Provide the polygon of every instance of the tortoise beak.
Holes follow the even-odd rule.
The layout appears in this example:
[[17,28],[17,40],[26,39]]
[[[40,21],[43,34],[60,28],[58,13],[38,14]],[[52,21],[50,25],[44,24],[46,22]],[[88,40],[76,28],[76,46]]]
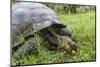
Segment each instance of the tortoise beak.
[[78,53],[77,52],[77,47],[75,43],[73,46],[72,44],[72,49],[71,53],[74,54]]
[[77,47],[76,44],[72,44],[71,46],[72,50],[77,51]]

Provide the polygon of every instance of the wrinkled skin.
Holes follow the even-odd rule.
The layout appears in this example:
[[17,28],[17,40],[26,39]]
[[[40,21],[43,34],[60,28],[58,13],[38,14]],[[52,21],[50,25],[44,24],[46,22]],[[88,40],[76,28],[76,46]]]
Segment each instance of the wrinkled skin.
[[48,29],[51,34],[51,36],[50,34],[48,38],[50,42],[54,44],[59,46],[60,48],[64,48],[66,50],[70,50],[68,51],[75,50],[76,52],[77,48],[76,44],[73,40],[72,42],[71,36],[71,32],[66,28],[58,28],[56,29],[50,28]]
[[59,47],[63,49],[71,51],[74,50],[76,51],[77,50],[77,46],[73,40],[71,38],[71,33],[67,27],[59,21],[57,17],[55,12],[51,9],[50,9],[44,5],[43,5],[39,3],[29,3],[21,2],[23,3],[19,3],[13,6],[12,9],[12,16],[11,31],[11,37],[12,51],[13,51],[18,54],[18,55],[23,53],[25,47],[28,46],[25,52],[26,54],[31,51],[31,50],[34,46],[35,45],[35,41],[31,42],[29,41],[33,41],[29,38],[33,38],[34,41],[34,37],[35,37],[32,32],[32,35],[31,32],[26,33],[29,35],[25,35],[24,40],[25,38],[25,41],[29,42],[31,43],[30,44],[26,44],[23,40],[21,43],[20,40],[14,35],[17,35],[19,31],[22,35],[23,33],[23,32],[27,30],[27,28],[32,28],[36,34],[36,32],[37,32],[41,33],[39,35],[42,40],[42,43],[46,41],[48,41],[48,43],[57,47]]

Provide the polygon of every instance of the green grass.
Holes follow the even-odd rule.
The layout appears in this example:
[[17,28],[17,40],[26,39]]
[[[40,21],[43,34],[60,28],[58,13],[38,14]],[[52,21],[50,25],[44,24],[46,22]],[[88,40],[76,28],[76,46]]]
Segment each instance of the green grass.
[[87,12],[89,13],[74,14],[70,15],[71,14],[67,15],[59,15],[59,17],[61,20],[61,21],[65,22],[63,23],[69,26],[67,27],[70,27],[72,31],[73,36],[72,34],[72,40],[73,38],[76,42],[78,46],[78,53],[77,53],[80,60],[81,61],[90,61],[95,60],[95,46],[96,48],[95,39],[95,13],[91,12]]
[[20,58],[12,58],[12,65],[25,65],[29,64],[27,65],[32,64],[41,64],[56,63],[71,62],[86,61],[95,61],[96,59],[96,53],[95,49],[96,51],[95,47],[96,49],[95,34],[95,13],[93,12],[89,12],[87,13],[71,14],[58,14],[60,20],[71,29],[72,33],[72,39],[76,42],[78,47],[78,51],[77,51],[76,55],[73,56],[69,54],[65,51],[51,51],[46,48],[42,46],[38,47],[39,51],[39,54],[35,55],[35,54],[24,56],[23,56]]

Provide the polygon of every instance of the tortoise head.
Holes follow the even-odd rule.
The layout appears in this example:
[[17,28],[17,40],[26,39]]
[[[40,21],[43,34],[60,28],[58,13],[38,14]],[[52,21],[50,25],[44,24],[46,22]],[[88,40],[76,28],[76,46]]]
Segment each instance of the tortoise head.
[[50,42],[54,44],[60,46],[58,47],[65,49],[63,50],[72,51],[70,52],[75,53],[77,49],[77,45],[76,44],[71,38],[71,32],[66,28],[55,28],[52,27],[48,28],[50,34],[48,38]]
[[63,48],[68,51],[72,51],[73,54],[77,49],[76,43],[73,41],[72,40],[70,37],[66,36],[60,36],[56,39],[60,40],[58,41],[61,48]]

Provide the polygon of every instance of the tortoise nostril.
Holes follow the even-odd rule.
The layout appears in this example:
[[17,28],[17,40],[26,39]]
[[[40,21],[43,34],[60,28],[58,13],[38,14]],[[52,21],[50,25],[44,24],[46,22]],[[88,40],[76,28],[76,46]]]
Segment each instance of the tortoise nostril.
[[72,50],[77,50],[77,48],[76,44],[74,44],[71,46]]

